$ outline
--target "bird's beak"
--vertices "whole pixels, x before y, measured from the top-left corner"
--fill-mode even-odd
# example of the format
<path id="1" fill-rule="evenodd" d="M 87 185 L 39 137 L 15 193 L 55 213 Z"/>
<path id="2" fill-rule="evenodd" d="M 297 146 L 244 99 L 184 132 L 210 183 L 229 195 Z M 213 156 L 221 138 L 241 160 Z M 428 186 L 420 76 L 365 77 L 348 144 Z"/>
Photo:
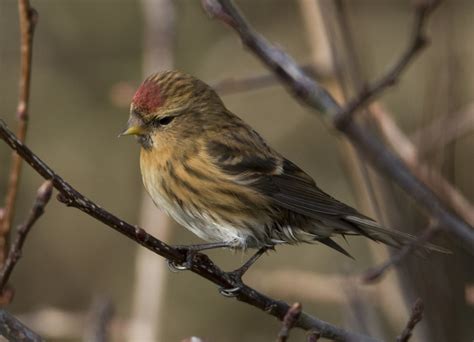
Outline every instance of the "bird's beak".
<path id="1" fill-rule="evenodd" d="M 120 132 L 119 137 L 129 135 L 139 135 L 144 133 L 144 130 L 142 126 L 141 126 L 135 125 L 137 126 L 131 126 L 126 129 L 121 133 Z"/>
<path id="2" fill-rule="evenodd" d="M 127 126 L 127 128 L 121 133 L 120 133 L 119 137 L 129 135 L 141 135 L 146 133 L 146 129 L 144 125 L 142 120 L 132 115 L 128 121 Z"/>

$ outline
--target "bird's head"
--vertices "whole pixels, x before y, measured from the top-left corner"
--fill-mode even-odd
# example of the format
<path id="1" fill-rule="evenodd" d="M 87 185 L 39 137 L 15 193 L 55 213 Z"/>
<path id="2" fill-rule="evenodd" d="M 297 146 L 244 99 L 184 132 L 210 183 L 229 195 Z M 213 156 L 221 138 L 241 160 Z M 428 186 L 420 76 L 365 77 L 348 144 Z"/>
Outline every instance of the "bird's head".
<path id="1" fill-rule="evenodd" d="M 205 118 L 211 113 L 218 112 L 225 107 L 216 92 L 209 86 L 193 76 L 177 71 L 164 71 L 152 75 L 143 82 L 136 92 L 132 100 L 127 129 L 120 135 L 135 135 L 143 148 L 148 149 L 159 141 L 163 142 L 172 140 L 185 139 L 205 129 L 205 123 L 210 121 Z"/>

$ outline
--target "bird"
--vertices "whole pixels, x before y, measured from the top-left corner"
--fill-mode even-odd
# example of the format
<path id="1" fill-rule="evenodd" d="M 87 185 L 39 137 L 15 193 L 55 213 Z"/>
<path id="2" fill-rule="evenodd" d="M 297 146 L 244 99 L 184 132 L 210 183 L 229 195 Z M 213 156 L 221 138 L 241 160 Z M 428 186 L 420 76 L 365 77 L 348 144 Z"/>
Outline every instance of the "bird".
<path id="1" fill-rule="evenodd" d="M 249 248 L 257 249 L 257 253 L 244 265 L 242 273 L 265 251 L 281 244 L 321 243 L 347 256 L 352 257 L 333 237 L 358 235 L 394 247 L 399 248 L 416 239 L 411 235 L 398 231 L 384 228 L 372 219 L 324 192 L 308 174 L 274 149 L 248 124 L 228 109 L 212 87 L 195 77 L 177 70 L 156 72 L 145 79 L 133 96 L 126 130 L 120 135 L 134 135 L 141 146 L 140 157 L 140 168 L 144 186 L 155 205 L 207 243 L 189 246 L 188 250 L 198 251 L 220 247 L 245 250 Z M 427 243 L 424 248 L 444 252 L 443 248 Z"/>

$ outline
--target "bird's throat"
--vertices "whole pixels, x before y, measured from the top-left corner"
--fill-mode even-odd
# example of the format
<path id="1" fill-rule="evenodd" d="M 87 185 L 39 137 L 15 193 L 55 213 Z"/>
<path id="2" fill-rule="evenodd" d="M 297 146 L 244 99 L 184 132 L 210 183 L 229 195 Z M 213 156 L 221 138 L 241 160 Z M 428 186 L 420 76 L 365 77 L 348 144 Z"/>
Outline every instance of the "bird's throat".
<path id="1" fill-rule="evenodd" d="M 138 135 L 137 138 L 138 143 L 140 144 L 142 148 L 148 151 L 152 149 L 153 145 L 153 142 L 150 136 L 151 135 Z"/>

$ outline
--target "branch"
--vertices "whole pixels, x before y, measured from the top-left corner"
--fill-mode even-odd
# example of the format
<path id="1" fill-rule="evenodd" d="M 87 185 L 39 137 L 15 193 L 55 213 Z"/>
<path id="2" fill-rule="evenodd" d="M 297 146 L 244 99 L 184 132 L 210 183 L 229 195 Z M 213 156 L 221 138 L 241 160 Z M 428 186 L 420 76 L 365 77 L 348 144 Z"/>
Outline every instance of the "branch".
<path id="1" fill-rule="evenodd" d="M 436 8 L 440 1 L 438 0 L 417 0 L 416 4 L 414 25 L 410 36 L 410 40 L 406 49 L 391 68 L 384 75 L 367 87 L 355 98 L 347 103 L 348 104 L 336 114 L 333 120 L 336 127 L 340 128 L 349 123 L 357 110 L 366 105 L 377 97 L 389 87 L 395 85 L 398 81 L 402 73 L 424 47 L 427 45 L 428 41 L 425 35 L 424 31 L 429 14 Z"/>
<path id="2" fill-rule="evenodd" d="M 252 51 L 271 70 L 276 74 L 294 96 L 313 109 L 320 112 L 324 117 L 333 121 L 343 109 L 323 87 L 306 75 L 286 53 L 272 45 L 264 38 L 251 28 L 230 0 L 202 0 L 205 9 L 211 17 L 217 18 L 233 28 L 239 35 L 244 45 Z M 446 208 L 439 198 L 408 170 L 405 164 L 392 152 L 371 132 L 357 123 L 349 116 L 350 120 L 346 124 L 335 126 L 344 133 L 372 164 L 383 174 L 391 178 L 403 189 L 429 212 L 432 217 L 438 221 L 442 227 L 455 236 L 464 244 L 470 253 L 474 253 L 474 230 L 465 222 Z M 427 14 L 431 12 L 432 6 L 424 2 L 417 6 L 417 11 L 422 11 Z"/>
<path id="3" fill-rule="evenodd" d="M 8 341 L 27 342 L 39 342 L 44 341 L 41 337 L 5 310 L 1 309 L 0 312 L 0 335 L 7 339 Z"/>
<path id="4" fill-rule="evenodd" d="M 78 209 L 138 243 L 153 252 L 176 263 L 180 264 L 186 261 L 186 254 L 174 248 L 157 239 L 138 226 L 133 226 L 103 209 L 80 193 L 75 189 L 40 159 L 9 130 L 0 119 L 0 137 L 28 163 L 39 174 L 44 178 L 50 180 L 55 188 L 59 191 L 58 199 L 65 204 Z M 367 341 L 376 341 L 375 339 L 339 328 L 317 318 L 302 312 L 295 325 L 305 330 L 316 330 L 321 332 L 321 336 L 338 341 L 350 340 Z M 193 255 L 190 270 L 195 273 L 225 289 L 239 287 L 239 281 L 230 273 L 225 272 L 218 268 L 205 254 L 197 253 Z M 237 299 L 256 307 L 281 320 L 290 307 L 287 303 L 275 300 L 260 293 L 244 284 L 236 295 Z"/>
<path id="5" fill-rule="evenodd" d="M 396 341 L 399 342 L 408 342 L 411 336 L 416 325 L 422 320 L 423 314 L 424 309 L 423 302 L 420 298 L 418 298 L 413 305 L 411 314 L 406 326 L 401 335 L 398 336 Z"/>
<path id="6" fill-rule="evenodd" d="M 383 263 L 370 269 L 363 274 L 362 279 L 363 283 L 373 283 L 379 281 L 387 270 L 391 267 L 397 265 L 406 257 L 415 251 L 417 251 L 418 247 L 425 245 L 435 234 L 435 233 L 439 231 L 439 227 L 435 225 L 429 227 L 421 234 L 414 240 L 405 245 L 404 247 L 397 251 L 387 260 Z"/>
<path id="7" fill-rule="evenodd" d="M 24 142 L 26 137 L 29 114 L 29 100 L 31 73 L 32 51 L 34 29 L 37 23 L 38 17 L 38 13 L 30 5 L 29 0 L 18 0 L 20 29 L 21 35 L 21 66 L 19 86 L 19 99 L 17 112 L 17 116 L 19 123 L 17 134 L 20 140 Z M 0 265 L 3 265 L 7 252 L 8 238 L 11 227 L 11 223 L 14 215 L 14 210 L 18 189 L 22 163 L 22 159 L 17 154 L 12 153 L 12 161 L 5 201 L 4 214 L 0 222 Z"/>
<path id="8" fill-rule="evenodd" d="M 0 272 L 0 293 L 2 293 L 4 288 L 7 283 L 14 268 L 21 257 L 23 246 L 27 236 L 32 227 L 44 212 L 44 209 L 51 197 L 53 187 L 51 181 L 45 181 L 38 190 L 37 195 L 29 215 L 26 221 L 18 227 L 16 238 L 10 249 L 8 256 L 4 265 Z"/>
<path id="9" fill-rule="evenodd" d="M 302 307 L 300 303 L 294 303 L 288 310 L 284 317 L 282 324 L 282 326 L 280 330 L 276 341 L 279 342 L 286 342 L 289 336 L 289 332 L 294 326 L 297 320 L 301 313 L 302 309 Z"/>

